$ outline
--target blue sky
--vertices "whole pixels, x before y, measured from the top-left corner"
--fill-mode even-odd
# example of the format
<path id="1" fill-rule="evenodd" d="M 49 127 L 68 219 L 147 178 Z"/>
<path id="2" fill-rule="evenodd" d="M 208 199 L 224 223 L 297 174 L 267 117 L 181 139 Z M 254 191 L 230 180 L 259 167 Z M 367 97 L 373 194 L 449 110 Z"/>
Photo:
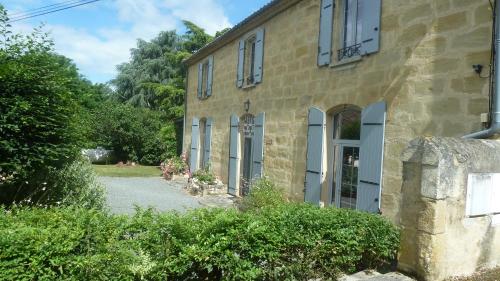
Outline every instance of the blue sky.
<path id="1" fill-rule="evenodd" d="M 184 29 L 180 20 L 187 19 L 202 27 L 211 34 L 226 27 L 231 27 L 270 1 L 267 0 L 120 0 L 103 0 L 91 4 L 27 20 L 12 23 L 14 30 L 21 33 L 28 32 L 34 27 L 43 22 L 46 30 L 50 32 L 56 44 L 56 51 L 74 60 L 84 75 L 93 82 L 106 82 L 115 76 L 115 66 L 129 59 L 129 50 L 134 47 L 137 38 L 148 40 L 154 37 L 162 30 L 177 30 L 182 33 Z M 63 2 L 66 0 L 0 0 L 11 14 Z"/>

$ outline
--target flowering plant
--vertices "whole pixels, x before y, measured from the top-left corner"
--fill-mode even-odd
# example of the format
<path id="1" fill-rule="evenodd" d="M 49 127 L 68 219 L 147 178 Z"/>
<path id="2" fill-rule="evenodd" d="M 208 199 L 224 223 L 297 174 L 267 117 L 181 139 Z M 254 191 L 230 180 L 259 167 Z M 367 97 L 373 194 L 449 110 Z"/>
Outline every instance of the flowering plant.
<path id="1" fill-rule="evenodd" d="M 166 162 L 162 162 L 161 164 L 161 168 L 164 179 L 171 180 L 173 176 L 174 175 L 180 174 L 184 175 L 189 173 L 189 171 L 187 163 L 187 157 L 185 153 L 184 152 L 181 156 L 168 159 Z"/>

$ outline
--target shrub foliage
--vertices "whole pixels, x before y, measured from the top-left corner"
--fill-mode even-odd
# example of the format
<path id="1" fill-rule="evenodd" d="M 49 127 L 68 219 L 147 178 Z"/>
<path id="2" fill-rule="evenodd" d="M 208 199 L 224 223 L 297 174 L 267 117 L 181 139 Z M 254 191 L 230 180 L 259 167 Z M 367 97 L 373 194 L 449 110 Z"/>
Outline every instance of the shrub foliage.
<path id="1" fill-rule="evenodd" d="M 17 209 L 0 212 L 0 270 L 4 280 L 62 279 L 67 280 L 306 280 L 313 278 L 334 279 L 341 272 L 352 272 L 359 269 L 372 268 L 385 265 L 395 258 L 399 240 L 398 230 L 382 217 L 349 210 L 316 207 L 305 204 L 281 204 L 245 212 L 235 210 L 209 209 L 194 210 L 184 215 L 173 213 L 157 214 L 150 210 L 141 211 L 131 218 L 109 216 L 99 212 L 80 209 L 56 208 L 47 210 L 35 209 Z"/>
<path id="2" fill-rule="evenodd" d="M 138 162 L 144 165 L 159 165 L 162 160 L 168 158 L 175 156 L 177 152 L 177 144 L 175 140 L 175 129 L 173 124 L 165 125 L 166 120 L 164 115 L 160 112 L 151 110 L 146 108 L 137 108 L 130 105 L 107 101 L 95 110 L 93 124 L 93 134 L 92 139 L 100 146 L 113 150 L 118 160 L 123 161 L 128 160 Z"/>

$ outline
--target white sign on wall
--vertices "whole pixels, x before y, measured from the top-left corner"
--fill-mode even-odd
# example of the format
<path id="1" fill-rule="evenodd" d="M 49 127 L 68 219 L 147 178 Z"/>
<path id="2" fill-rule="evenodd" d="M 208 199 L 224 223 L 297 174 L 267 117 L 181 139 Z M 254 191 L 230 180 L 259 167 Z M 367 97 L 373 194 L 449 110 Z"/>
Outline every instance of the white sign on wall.
<path id="1" fill-rule="evenodd" d="M 492 214 L 496 214 L 500 213 L 500 173 L 472 173 L 468 175 L 466 206 L 466 216 L 475 216 Z"/>

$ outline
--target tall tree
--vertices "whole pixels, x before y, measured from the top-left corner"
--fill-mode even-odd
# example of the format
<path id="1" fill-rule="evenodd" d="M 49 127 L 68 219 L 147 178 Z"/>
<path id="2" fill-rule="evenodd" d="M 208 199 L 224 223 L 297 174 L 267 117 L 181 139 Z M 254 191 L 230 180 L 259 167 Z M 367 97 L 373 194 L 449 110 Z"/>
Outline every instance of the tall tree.
<path id="1" fill-rule="evenodd" d="M 185 81 L 185 68 L 182 61 L 211 41 L 213 37 L 205 33 L 203 29 L 191 22 L 183 21 L 188 31 L 183 35 L 177 35 L 174 31 L 162 32 L 155 38 L 148 42 L 138 39 L 137 47 L 131 50 L 131 61 L 118 66 L 118 76 L 111 82 L 116 88 L 115 98 L 119 101 L 140 107 L 144 107 L 165 112 L 170 121 L 183 116 L 183 104 Z"/>

